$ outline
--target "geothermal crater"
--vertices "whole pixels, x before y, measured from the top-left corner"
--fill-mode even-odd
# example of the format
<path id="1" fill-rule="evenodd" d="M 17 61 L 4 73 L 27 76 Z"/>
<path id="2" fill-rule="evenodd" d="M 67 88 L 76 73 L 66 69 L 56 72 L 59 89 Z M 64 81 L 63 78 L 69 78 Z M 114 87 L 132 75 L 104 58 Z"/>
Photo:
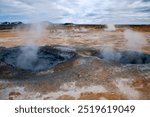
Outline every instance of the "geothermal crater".
<path id="1" fill-rule="evenodd" d="M 38 52 L 32 52 L 34 48 L 29 46 L 30 47 L 21 47 L 5 48 L 1 53 L 1 62 L 3 62 L 16 68 L 23 69 L 23 70 L 38 71 L 46 70 L 53 67 L 58 64 L 61 63 L 65 62 L 74 57 L 76 54 L 75 52 L 70 50 L 57 48 L 48 46 L 38 47 L 40 48 L 36 51 Z M 22 52 L 22 48 L 27 50 L 25 54 L 25 52 Z M 31 55 L 32 53 L 32 56 L 28 56 Z"/>
<path id="2" fill-rule="evenodd" d="M 119 63 L 124 64 L 149 64 L 150 62 L 150 55 L 148 54 L 142 53 L 144 52 L 138 52 L 130 50 L 124 50 L 114 49 L 110 47 L 104 47 L 104 48 L 100 50 L 100 51 L 96 53 L 96 56 L 107 61 Z"/>
<path id="3" fill-rule="evenodd" d="M 4 48 L 2 52 L 1 53 L 0 61 L 12 66 L 15 68 L 23 69 L 24 70 L 37 71 L 41 71 L 49 69 L 57 65 L 58 64 L 66 62 L 71 59 L 73 58 L 80 53 L 77 48 L 71 48 L 63 46 L 41 46 L 37 51 L 37 53 L 33 53 L 33 47 L 27 46 L 23 47 L 20 47 Z M 150 56 L 149 54 L 145 54 L 141 52 L 139 52 L 128 50 L 122 50 L 116 49 L 109 47 L 104 47 L 98 50 L 94 49 L 95 50 L 89 49 L 86 51 L 92 51 L 91 58 L 92 56 L 94 57 L 95 56 L 105 61 L 122 64 L 149 64 L 150 62 Z M 26 48 L 26 53 L 24 52 L 22 52 L 22 48 Z M 29 54 L 30 50 L 32 52 Z"/>

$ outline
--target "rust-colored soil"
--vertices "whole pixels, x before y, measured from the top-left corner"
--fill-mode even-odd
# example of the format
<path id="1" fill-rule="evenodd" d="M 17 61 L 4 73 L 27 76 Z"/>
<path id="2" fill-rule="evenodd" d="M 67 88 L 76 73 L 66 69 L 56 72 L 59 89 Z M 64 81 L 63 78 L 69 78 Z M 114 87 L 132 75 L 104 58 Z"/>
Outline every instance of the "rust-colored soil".
<path id="1" fill-rule="evenodd" d="M 150 64 L 142 65 L 124 65 L 117 63 L 111 63 L 93 56 L 93 51 L 88 48 L 97 49 L 106 46 L 110 46 L 114 48 L 120 49 L 127 50 L 126 41 L 124 38 L 123 33 L 126 28 L 117 28 L 117 31 L 113 32 L 107 32 L 102 29 L 91 27 L 86 28 L 84 27 L 75 27 L 74 29 L 71 27 L 66 27 L 65 29 L 49 30 L 39 39 L 32 40 L 35 44 L 41 46 L 50 45 L 58 45 L 77 48 L 77 52 L 78 56 L 64 63 L 58 65 L 46 71 L 42 71 L 37 73 L 34 73 L 13 68 L 12 66 L 8 66 L 4 63 L 0 63 L 0 99 L 42 99 L 46 100 L 50 99 L 69 100 L 95 100 L 104 99 L 113 100 L 136 99 L 150 99 Z M 27 33 L 22 30 L 8 30 L 6 31 L 0 31 L 0 47 L 13 47 L 25 45 L 27 44 L 26 40 L 31 40 L 26 37 L 22 36 Z M 145 53 L 150 54 L 150 30 L 149 26 L 137 27 L 139 26 L 130 28 L 133 30 L 138 31 L 144 34 L 147 42 L 142 48 L 142 52 Z"/>

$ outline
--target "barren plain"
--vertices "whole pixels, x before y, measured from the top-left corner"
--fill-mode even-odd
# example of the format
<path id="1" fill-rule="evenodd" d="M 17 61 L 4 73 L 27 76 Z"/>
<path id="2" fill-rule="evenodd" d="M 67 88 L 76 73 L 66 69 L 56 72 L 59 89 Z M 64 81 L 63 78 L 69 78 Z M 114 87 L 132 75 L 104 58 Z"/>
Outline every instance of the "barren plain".
<path id="1" fill-rule="evenodd" d="M 20 48 L 26 46 L 26 39 L 30 40 L 31 37 L 28 34 L 26 30 L 1 30 L 0 33 L 0 99 L 21 99 L 26 100 L 30 99 L 34 100 L 38 99 L 45 100 L 57 99 L 64 100 L 76 99 L 79 100 L 97 100 L 101 99 L 120 100 L 128 99 L 132 100 L 137 99 L 150 99 L 150 25 L 136 26 L 122 26 L 118 27 L 113 31 L 109 31 L 95 25 L 96 26 L 73 26 L 53 27 L 44 31 L 42 36 L 34 41 L 34 46 L 38 47 L 37 52 L 36 61 L 29 62 L 26 66 L 22 66 L 18 63 L 25 61 L 21 58 L 20 60 L 18 57 L 21 53 Z M 28 48 L 28 52 L 32 51 L 34 48 Z M 28 58 L 35 58 L 32 55 Z M 26 55 L 26 56 L 30 56 L 30 53 Z M 25 37 L 21 35 L 26 35 Z"/>

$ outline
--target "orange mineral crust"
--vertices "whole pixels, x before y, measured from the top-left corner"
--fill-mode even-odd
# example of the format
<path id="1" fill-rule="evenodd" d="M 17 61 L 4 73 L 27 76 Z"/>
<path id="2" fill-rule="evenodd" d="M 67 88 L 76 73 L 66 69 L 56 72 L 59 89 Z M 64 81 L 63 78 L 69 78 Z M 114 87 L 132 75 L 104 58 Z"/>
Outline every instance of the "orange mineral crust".
<path id="1" fill-rule="evenodd" d="M 36 32 L 25 29 L 0 30 L 0 99 L 13 100 L 20 99 L 27 100 L 29 99 L 34 100 L 38 99 L 45 100 L 117 100 L 137 100 L 146 100 L 150 99 L 150 25 L 128 26 L 130 25 L 122 26 L 116 26 L 114 30 L 107 29 L 98 25 L 78 25 L 72 26 L 68 26 L 61 26 L 49 27 L 43 30 L 40 35 Z"/>

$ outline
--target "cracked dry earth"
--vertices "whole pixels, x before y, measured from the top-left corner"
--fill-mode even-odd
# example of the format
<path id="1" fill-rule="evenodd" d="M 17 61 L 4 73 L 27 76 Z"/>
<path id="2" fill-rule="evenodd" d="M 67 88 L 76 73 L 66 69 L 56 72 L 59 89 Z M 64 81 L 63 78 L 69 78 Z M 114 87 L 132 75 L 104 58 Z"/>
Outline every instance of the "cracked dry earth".
<path id="1" fill-rule="evenodd" d="M 148 44 L 144 46 L 142 52 L 142 53 L 146 54 L 138 57 L 137 58 L 138 54 L 134 56 L 130 62 L 130 60 L 126 63 L 122 63 L 119 61 L 114 61 L 98 56 L 103 47 L 110 46 L 118 50 L 121 54 L 125 54 L 121 50 L 125 51 L 128 50 L 125 44 L 122 31 L 106 32 L 102 30 L 91 29 L 81 30 L 75 31 L 70 29 L 66 31 L 62 30 L 64 31 L 50 32 L 42 39 L 37 42 L 42 49 L 47 47 L 46 52 L 47 53 L 52 49 L 57 49 L 56 56 L 65 57 L 61 55 L 70 52 L 74 54 L 70 58 L 65 61 L 61 61 L 54 66 L 41 70 L 35 71 L 22 69 L 16 66 L 5 61 L 5 56 L 9 57 L 5 53 L 7 49 L 11 49 L 15 47 L 22 46 L 24 42 L 16 33 L 12 31 L 0 32 L 0 46 L 1 44 L 0 53 L 0 93 L 0 99 L 30 99 L 34 100 L 38 99 L 47 100 L 51 99 L 70 100 L 75 100 L 73 99 L 82 100 L 91 100 L 108 99 L 112 100 L 137 99 L 150 99 L 150 46 L 150 30 L 146 32 L 142 32 L 146 35 L 147 43 Z M 140 62 L 136 60 L 139 58 L 147 62 Z M 123 58 L 126 56 L 130 56 L 127 54 Z"/>

